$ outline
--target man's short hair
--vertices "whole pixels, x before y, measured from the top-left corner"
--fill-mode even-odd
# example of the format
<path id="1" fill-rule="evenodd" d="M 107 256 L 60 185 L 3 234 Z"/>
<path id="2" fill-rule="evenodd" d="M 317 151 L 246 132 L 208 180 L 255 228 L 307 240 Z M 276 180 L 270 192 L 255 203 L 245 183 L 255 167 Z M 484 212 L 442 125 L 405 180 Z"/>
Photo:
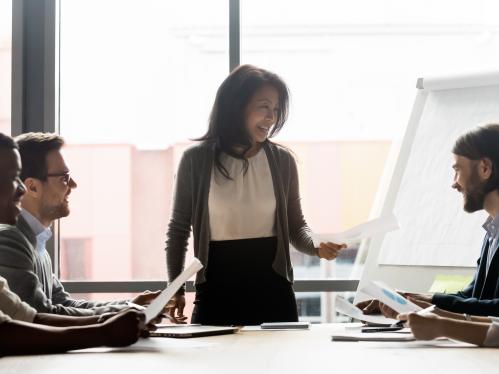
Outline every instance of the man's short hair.
<path id="1" fill-rule="evenodd" d="M 491 179 L 493 189 L 499 189 L 499 124 L 486 124 L 488 125 L 480 126 L 460 136 L 456 141 L 453 148 L 453 153 L 459 156 L 465 157 L 471 160 L 479 160 L 485 158 L 491 159 L 493 169 L 493 173 Z"/>
<path id="2" fill-rule="evenodd" d="M 0 150 L 6 150 L 15 149 L 19 149 L 18 145 L 17 144 L 13 138 L 2 133 L 0 133 Z"/>
<path id="3" fill-rule="evenodd" d="M 42 180 L 46 180 L 47 176 L 47 164 L 46 162 L 47 154 L 55 150 L 60 150 L 65 143 L 63 138 L 56 134 L 52 133 L 25 133 L 15 138 L 18 145 L 23 167 L 22 169 L 21 178 L 24 182 L 28 178 L 34 178 Z"/>

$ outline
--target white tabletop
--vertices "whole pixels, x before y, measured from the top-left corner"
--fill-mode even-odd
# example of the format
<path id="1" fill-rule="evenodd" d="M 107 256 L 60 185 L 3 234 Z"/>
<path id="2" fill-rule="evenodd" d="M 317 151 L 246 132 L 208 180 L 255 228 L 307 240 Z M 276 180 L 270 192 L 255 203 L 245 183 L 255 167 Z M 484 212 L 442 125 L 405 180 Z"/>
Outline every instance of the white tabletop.
<path id="1" fill-rule="evenodd" d="M 362 373 L 405 374 L 430 372 L 451 373 L 495 373 L 499 367 L 499 350 L 445 342 L 426 343 L 422 342 L 389 343 L 383 342 L 331 342 L 332 332 L 343 333 L 345 324 L 319 324 L 306 331 L 246 331 L 231 335 L 186 339 L 156 338 L 143 339 L 131 347 L 123 349 L 98 348 L 71 352 L 64 354 L 0 358 L 0 374 L 79 373 L 163 373 L 167 374 L 194 373 L 308 373 Z"/>

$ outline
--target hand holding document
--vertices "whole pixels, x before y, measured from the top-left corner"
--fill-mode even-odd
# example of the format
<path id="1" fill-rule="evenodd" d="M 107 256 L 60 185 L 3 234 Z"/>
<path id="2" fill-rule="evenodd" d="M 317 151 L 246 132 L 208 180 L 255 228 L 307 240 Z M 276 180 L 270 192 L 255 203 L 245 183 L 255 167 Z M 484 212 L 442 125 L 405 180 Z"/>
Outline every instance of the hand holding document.
<path id="1" fill-rule="evenodd" d="M 155 298 L 153 302 L 143 311 L 146 317 L 145 323 L 147 324 L 159 315 L 163 310 L 166 305 L 184 283 L 204 267 L 196 257 L 192 262 L 180 275 L 163 290 L 159 296 Z"/>
<path id="2" fill-rule="evenodd" d="M 343 232 L 329 235 L 316 234 L 312 234 L 312 238 L 316 247 L 322 242 L 344 243 L 348 244 L 355 243 L 378 234 L 389 232 L 398 229 L 399 225 L 396 218 L 393 213 L 386 216 L 380 217 L 361 224 Z"/>
<path id="3" fill-rule="evenodd" d="M 336 310 L 343 314 L 353 318 L 359 320 L 378 325 L 385 325 L 389 326 L 398 322 L 398 320 L 385 317 L 381 315 L 369 315 L 363 314 L 362 310 L 347 301 L 341 297 L 337 295 L 335 303 Z"/>
<path id="4" fill-rule="evenodd" d="M 399 293 L 382 282 L 376 281 L 372 281 L 367 285 L 359 291 L 373 298 L 378 300 L 392 309 L 399 313 L 404 313 L 417 312 L 423 309 L 422 308 L 406 299 L 405 297 L 399 294 Z"/>

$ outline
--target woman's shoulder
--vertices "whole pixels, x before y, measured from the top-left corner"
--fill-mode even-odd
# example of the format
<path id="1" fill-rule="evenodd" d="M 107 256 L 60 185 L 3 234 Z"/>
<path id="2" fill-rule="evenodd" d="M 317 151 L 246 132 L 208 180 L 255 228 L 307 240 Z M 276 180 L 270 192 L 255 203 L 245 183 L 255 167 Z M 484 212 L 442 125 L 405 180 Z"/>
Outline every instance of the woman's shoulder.
<path id="1" fill-rule="evenodd" d="M 212 152 L 213 152 L 213 144 L 205 141 L 189 146 L 183 153 L 184 157 L 197 158 L 201 158 L 205 157 Z"/>
<path id="2" fill-rule="evenodd" d="M 277 155 L 280 159 L 289 160 L 295 161 L 295 156 L 293 151 L 289 148 L 283 145 L 276 143 L 268 141 L 267 143 L 272 152 Z"/>

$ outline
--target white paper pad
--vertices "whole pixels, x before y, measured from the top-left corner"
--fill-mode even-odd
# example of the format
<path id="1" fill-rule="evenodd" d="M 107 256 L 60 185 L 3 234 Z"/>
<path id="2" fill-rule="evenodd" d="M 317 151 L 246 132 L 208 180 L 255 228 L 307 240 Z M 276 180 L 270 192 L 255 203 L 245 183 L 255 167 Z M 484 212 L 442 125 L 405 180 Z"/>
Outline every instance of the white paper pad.
<path id="1" fill-rule="evenodd" d="M 364 321 L 375 324 L 386 325 L 390 325 L 398 322 L 398 320 L 385 317 L 381 315 L 369 315 L 363 314 L 362 310 L 347 301 L 338 295 L 336 298 L 335 307 L 337 311 L 348 316 L 358 320 Z"/>
<path id="2" fill-rule="evenodd" d="M 417 312 L 423 309 L 422 308 L 411 302 L 391 288 L 382 282 L 377 281 L 373 281 L 360 290 L 361 292 L 368 295 L 373 298 L 378 300 L 384 304 L 388 306 L 399 313 L 404 313 Z"/>
<path id="3" fill-rule="evenodd" d="M 168 302 L 175 294 L 181 286 L 201 269 L 204 268 L 200 261 L 195 257 L 190 265 L 172 282 L 161 293 L 145 310 L 144 313 L 146 317 L 146 324 L 155 318 L 161 313 Z"/>
<path id="4" fill-rule="evenodd" d="M 388 232 L 399 229 L 399 226 L 396 217 L 392 214 L 386 216 L 377 218 L 356 226 L 340 233 L 327 235 L 313 233 L 312 236 L 315 246 L 318 246 L 322 242 L 333 242 L 339 244 L 344 243 L 348 244 L 355 243 L 378 234 L 382 234 Z"/>

